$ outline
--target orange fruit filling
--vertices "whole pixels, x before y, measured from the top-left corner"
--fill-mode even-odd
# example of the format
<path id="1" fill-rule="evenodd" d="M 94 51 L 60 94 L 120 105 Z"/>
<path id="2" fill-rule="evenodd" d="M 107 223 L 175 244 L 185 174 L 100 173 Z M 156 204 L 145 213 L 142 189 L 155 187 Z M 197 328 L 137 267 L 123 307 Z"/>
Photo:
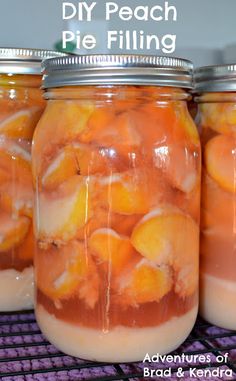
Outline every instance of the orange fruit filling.
<path id="1" fill-rule="evenodd" d="M 199 164 L 200 150 L 197 131 L 182 102 L 166 100 L 155 101 L 155 89 L 149 90 L 133 87 L 130 91 L 141 95 L 126 105 L 121 93 L 117 92 L 112 100 L 103 103 L 95 93 L 92 101 L 50 101 L 34 135 L 33 154 L 33 173 L 37 196 L 35 212 L 35 231 L 38 248 L 36 254 L 37 285 L 45 303 L 53 304 L 58 314 L 68 306 L 72 310 L 84 303 L 86 308 L 94 309 L 94 315 L 100 314 L 102 319 L 109 320 L 119 308 L 123 311 L 151 308 L 152 303 L 162 306 L 174 298 L 181 304 L 192 303 L 196 295 L 198 284 L 198 265 L 200 168 Z M 101 94 L 111 91 L 102 87 Z M 74 89 L 68 89 L 71 97 Z M 163 96 L 160 88 L 159 97 Z"/>
<path id="2" fill-rule="evenodd" d="M 199 107 L 200 125 L 204 156 L 204 168 L 202 176 L 201 231 L 201 269 L 202 273 L 207 273 L 226 281 L 235 281 L 235 275 L 233 271 L 235 263 L 234 247 L 235 235 L 236 186 L 236 118 L 235 93 L 213 93 L 203 95 Z"/>
<path id="3" fill-rule="evenodd" d="M 9 77 L 4 75 L 0 77 L 2 85 L 1 90 L 2 97 L 0 101 L 0 222 L 1 248 L 0 269 L 15 269 L 21 272 L 24 268 L 32 265 L 34 251 L 32 222 L 33 202 L 33 187 L 31 161 L 31 143 L 33 134 L 37 123 L 43 111 L 45 105 L 40 88 L 40 76 L 23 76 L 13 75 L 9 83 Z"/>

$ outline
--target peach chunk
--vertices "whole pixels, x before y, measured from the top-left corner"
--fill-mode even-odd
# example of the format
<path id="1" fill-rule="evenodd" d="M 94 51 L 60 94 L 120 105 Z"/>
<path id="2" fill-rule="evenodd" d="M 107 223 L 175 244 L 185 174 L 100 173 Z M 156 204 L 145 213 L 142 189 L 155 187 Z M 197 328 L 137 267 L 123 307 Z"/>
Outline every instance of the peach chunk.
<path id="1" fill-rule="evenodd" d="M 221 102 L 218 102 L 219 96 L 218 94 L 215 94 L 216 99 L 215 102 L 207 102 L 199 104 L 199 109 L 201 117 L 200 122 L 201 126 L 208 127 L 217 133 L 224 134 L 230 136 L 236 136 L 236 111 L 235 102 L 229 101 L 223 101 L 225 96 L 227 97 L 227 94 L 221 94 Z M 211 96 L 212 99 L 212 93 Z"/>
<path id="2" fill-rule="evenodd" d="M 165 295 L 169 293 L 173 285 L 173 281 L 171 271 L 167 266 L 157 266 L 145 259 L 142 259 L 137 263 L 135 267 L 119 279 L 118 287 L 119 303 L 126 305 L 131 305 L 136 306 L 140 304 L 151 302 L 159 302 Z"/>
<path id="3" fill-rule="evenodd" d="M 28 232 L 30 225 L 30 220 L 26 217 L 20 217 L 19 219 L 15 219 L 11 218 L 8 214 L 1 212 L 0 217 L 0 252 L 4 252 L 8 251 L 17 246 L 23 241 Z"/>
<path id="4" fill-rule="evenodd" d="M 72 146 L 73 152 L 76 158 L 76 161 L 78 165 L 80 175 L 84 175 L 105 174 L 110 173 L 114 165 L 113 162 L 114 162 L 112 154 L 109 149 L 96 147 L 89 145 L 74 143 Z"/>
<path id="5" fill-rule="evenodd" d="M 36 207 L 36 214 L 35 218 L 36 230 L 36 235 L 39 240 L 44 240 L 44 241 L 61 243 L 63 241 L 68 241 L 75 237 L 78 230 L 86 224 L 90 216 L 90 192 L 88 188 L 89 186 L 85 180 L 80 176 L 74 176 L 62 184 L 60 186 L 55 192 L 40 192 Z"/>
<path id="6" fill-rule="evenodd" d="M 139 253 L 149 260 L 157 264 L 157 265 L 168 264 L 172 262 L 174 237 L 176 233 L 179 229 L 178 224 L 182 218 L 182 214 L 175 208 L 168 205 L 161 208 L 155 209 L 143 217 L 134 229 L 131 235 L 131 243 Z"/>
<path id="7" fill-rule="evenodd" d="M 31 140 L 33 135 L 34 130 L 39 119 L 42 113 L 42 110 L 38 108 L 34 108 L 28 109 L 21 110 L 6 118 L 0 123 L 0 133 L 10 138 L 15 138 L 26 139 Z"/>
<path id="8" fill-rule="evenodd" d="M 204 169 L 202 179 L 202 197 L 201 220 L 201 225 L 202 231 L 207 230 L 216 231 L 216 234 L 222 233 L 222 235 L 233 234 L 235 227 L 235 194 L 227 191 L 221 188 L 216 181 L 213 180 L 206 172 Z"/>
<path id="9" fill-rule="evenodd" d="M 77 174 L 84 175 L 92 175 L 97 173 L 101 173 L 101 174 L 109 172 L 108 158 L 106 157 L 107 153 L 105 149 L 100 149 L 88 145 L 76 143 L 72 143 L 72 144 L 65 146 L 56 156 L 51 162 L 42 177 L 42 185 L 47 189 L 52 189 L 57 187 L 64 181 Z"/>
<path id="10" fill-rule="evenodd" d="M 87 123 L 90 116 L 94 110 L 94 105 L 90 102 L 84 102 L 82 105 L 80 101 L 68 100 L 69 101 L 61 100 L 57 100 L 55 101 L 49 101 L 45 111 L 42 116 L 37 126 L 34 136 L 32 149 L 33 151 L 33 171 L 34 179 L 42 175 L 42 171 L 47 167 L 49 157 L 54 157 L 58 147 L 68 144 L 77 139 L 78 135 L 87 127 Z"/>
<path id="11" fill-rule="evenodd" d="M 197 183 L 198 179 L 198 171 L 197 164 L 199 160 L 200 152 L 196 151 L 194 152 L 190 151 L 187 146 L 175 144 L 166 144 L 155 148 L 155 156 L 154 161 L 157 168 L 161 169 L 166 176 L 172 186 L 186 193 L 190 193 L 195 187 Z"/>
<path id="12" fill-rule="evenodd" d="M 208 173 L 221 187 L 227 191 L 234 193 L 236 192 L 236 178 L 235 174 L 236 164 L 236 139 L 232 137 L 228 136 L 219 135 L 210 140 L 207 144 L 205 148 L 205 152 L 204 156 L 205 160 L 205 165 Z"/>
<path id="13" fill-rule="evenodd" d="M 103 228 L 107 227 L 109 224 L 110 215 L 108 210 L 102 208 L 98 206 L 97 208 L 92 202 L 92 210 L 91 217 L 88 221 L 87 224 L 77 231 L 76 238 L 76 239 L 80 241 L 84 241 L 85 239 L 86 243 L 88 239 L 94 231 Z"/>
<path id="14" fill-rule="evenodd" d="M 146 185 L 142 183 L 144 179 L 138 174 L 134 170 L 126 173 L 120 174 L 115 174 L 104 178 L 100 181 L 98 185 L 101 189 L 101 194 L 100 196 L 104 203 L 108 203 L 109 207 L 112 212 L 126 215 L 139 214 L 144 214 L 148 212 L 149 208 L 149 202 Z"/>
<path id="15" fill-rule="evenodd" d="M 131 242 L 137 251 L 147 259 L 158 265 L 168 264 L 172 266 L 176 274 L 176 292 L 182 296 L 187 296 L 193 292 L 192 279 L 195 288 L 197 288 L 198 274 L 199 231 L 198 227 L 194 220 L 189 216 L 184 214 L 178 209 L 167 205 L 154 210 L 144 217 L 134 229 L 131 238 Z M 188 280 L 184 283 L 183 277 Z"/>
<path id="16" fill-rule="evenodd" d="M 111 229 L 104 228 L 94 231 L 89 240 L 89 246 L 93 255 L 97 258 L 98 262 L 102 263 L 107 262 L 111 268 L 112 273 L 116 274 L 121 272 L 125 267 L 135 256 L 135 252 L 128 238 L 129 237 L 121 236 Z"/>
<path id="17" fill-rule="evenodd" d="M 80 141 L 84 143 L 89 143 L 93 142 L 102 134 L 106 133 L 106 130 L 107 132 L 109 126 L 113 123 L 115 115 L 114 114 L 112 109 L 111 108 L 103 107 L 97 107 L 93 112 L 88 120 L 88 127 L 85 131 L 81 131 L 80 137 Z"/>
<path id="18" fill-rule="evenodd" d="M 113 147 L 115 151 L 125 155 L 130 154 L 139 147 L 141 143 L 141 139 L 140 135 L 136 129 L 136 125 L 130 113 L 126 112 L 119 114 L 115 117 L 114 113 L 112 113 L 109 109 L 105 108 L 106 109 L 98 109 L 91 117 L 88 123 L 88 129 L 81 133 L 79 138 L 81 142 L 86 143 L 95 143 L 100 146 L 107 147 Z"/>
<path id="19" fill-rule="evenodd" d="M 95 265 L 90 255 L 85 252 L 83 245 L 75 241 L 72 241 L 66 245 L 59 248 L 52 246 L 48 250 L 43 250 L 38 248 L 35 260 L 36 274 L 36 282 L 39 289 L 50 298 L 56 301 L 66 299 L 76 295 L 85 302 L 88 307 L 93 308 L 98 301 L 99 293 L 99 279 Z"/>
<path id="20" fill-rule="evenodd" d="M 114 230 L 121 236 L 130 236 L 132 232 L 135 225 L 140 221 L 143 216 L 138 214 L 132 215 L 125 215 L 113 213 L 107 209 L 100 207 L 93 208 L 93 213 L 91 218 L 85 226 L 77 232 L 76 238 L 79 240 L 87 240 L 95 230 L 106 228 Z"/>
<path id="21" fill-rule="evenodd" d="M 195 125 L 189 114 L 186 106 L 182 106 L 184 102 L 170 102 L 162 100 L 148 103 L 138 109 L 132 113 L 132 117 L 135 121 L 137 131 L 142 135 L 142 150 L 148 156 L 155 154 L 155 149 L 160 146 L 179 145 L 185 145 L 190 148 L 196 148 L 200 146 L 199 136 Z M 148 133 L 146 130 L 146 126 L 148 126 Z"/>
<path id="22" fill-rule="evenodd" d="M 180 124 L 179 129 L 183 129 L 186 135 L 185 136 L 185 141 L 189 141 L 192 144 L 199 147 L 200 143 L 200 139 L 199 135 L 198 130 L 194 121 L 187 108 L 186 104 L 183 105 L 183 102 L 180 102 L 179 105 L 180 110 L 177 111 L 180 112 L 181 117 L 178 119 Z"/>
<path id="23" fill-rule="evenodd" d="M 13 182 L 7 182 L 0 186 L 0 207 L 6 212 L 11 214 L 15 217 L 22 215 L 32 218 L 33 210 L 33 187 L 28 187 L 19 183 Z"/>
<path id="24" fill-rule="evenodd" d="M 45 172 L 42 177 L 42 185 L 47 189 L 51 189 L 55 188 L 65 181 L 79 172 L 79 169 L 77 161 L 71 146 L 66 146 L 63 150 L 62 149 L 53 161 L 50 164 Z"/>
<path id="25" fill-rule="evenodd" d="M 32 186 L 31 161 L 30 154 L 19 145 L 15 144 L 16 143 L 11 143 L 7 140 L 3 139 L 4 140 L 0 140 L 0 185 L 8 180 L 14 182 L 19 182 L 26 185 L 30 187 Z"/>
<path id="26" fill-rule="evenodd" d="M 153 150 L 156 146 L 162 142 L 166 142 L 167 138 L 169 142 L 171 137 L 170 132 L 173 133 L 173 128 L 169 128 L 173 126 L 176 120 L 175 110 L 174 110 L 173 103 L 162 102 L 158 102 L 150 102 L 146 104 L 138 109 L 132 112 L 132 117 L 136 124 L 137 131 L 139 132 L 142 138 L 142 149 L 145 153 L 147 155 L 152 157 Z"/>

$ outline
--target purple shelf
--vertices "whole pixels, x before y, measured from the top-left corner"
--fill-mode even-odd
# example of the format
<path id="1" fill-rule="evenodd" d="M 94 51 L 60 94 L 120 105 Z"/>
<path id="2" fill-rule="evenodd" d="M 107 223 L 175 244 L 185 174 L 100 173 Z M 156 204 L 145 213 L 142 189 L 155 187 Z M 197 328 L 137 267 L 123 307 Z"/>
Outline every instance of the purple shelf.
<path id="1" fill-rule="evenodd" d="M 146 380 L 151 379 L 143 377 L 143 369 L 145 365 L 152 369 L 164 369 L 171 368 L 171 377 L 158 377 L 151 378 L 165 381 L 178 381 L 182 380 L 186 381 L 205 380 L 205 378 L 194 377 L 190 377 L 189 370 L 190 364 L 186 362 L 181 363 L 149 364 L 138 363 L 130 364 L 101 364 L 88 362 L 65 355 L 60 352 L 43 337 L 35 320 L 34 314 L 31 310 L 30 312 L 0 314 L 0 377 L 1 381 L 78 381 L 82 380 L 97 381 L 101 381 L 126 380 L 131 381 Z M 206 378 L 209 380 L 215 381 L 222 380 L 236 380 L 236 332 L 227 331 L 210 325 L 199 319 L 188 339 L 174 354 L 202 355 L 209 356 L 210 360 L 209 364 L 197 362 L 194 366 L 200 369 L 230 369 L 233 374 L 233 378 L 221 377 Z M 222 365 L 216 362 L 217 355 L 229 353 L 228 361 Z M 184 378 L 177 377 L 177 370 L 180 366 L 184 369 Z"/>

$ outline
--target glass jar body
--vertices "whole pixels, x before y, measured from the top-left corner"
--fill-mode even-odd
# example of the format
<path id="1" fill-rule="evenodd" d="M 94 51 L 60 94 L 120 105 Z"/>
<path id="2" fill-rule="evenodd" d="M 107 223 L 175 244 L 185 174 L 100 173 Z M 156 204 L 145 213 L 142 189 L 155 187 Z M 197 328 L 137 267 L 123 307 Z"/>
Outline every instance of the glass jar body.
<path id="1" fill-rule="evenodd" d="M 198 98 L 199 104 L 198 123 L 200 130 L 203 149 L 202 201 L 201 242 L 200 300 L 200 311 L 202 316 L 210 322 L 227 329 L 236 329 L 236 259 L 235 251 L 236 235 L 236 208 L 236 189 L 235 182 L 236 160 L 236 93 L 207 93 Z"/>
<path id="2" fill-rule="evenodd" d="M 33 263 L 34 243 L 32 222 L 33 190 L 31 167 L 31 146 L 34 129 L 44 109 L 45 105 L 40 88 L 41 76 L 17 75 L 0 75 L 0 234 L 1 238 L 0 249 L 0 311 L 10 311 L 31 308 L 33 307 Z"/>
<path id="3" fill-rule="evenodd" d="M 179 89 L 137 86 L 88 87 L 54 89 L 45 94 L 49 102 L 35 132 L 33 147 L 33 173 L 36 189 L 35 227 L 37 242 L 35 265 L 37 285 L 37 299 L 36 314 L 39 325 L 49 340 L 66 353 L 83 358 L 101 361 L 134 361 L 143 359 L 146 353 L 167 353 L 181 344 L 192 329 L 196 316 L 198 304 L 198 265 L 200 190 L 200 144 L 196 128 L 188 112 L 185 92 Z"/>

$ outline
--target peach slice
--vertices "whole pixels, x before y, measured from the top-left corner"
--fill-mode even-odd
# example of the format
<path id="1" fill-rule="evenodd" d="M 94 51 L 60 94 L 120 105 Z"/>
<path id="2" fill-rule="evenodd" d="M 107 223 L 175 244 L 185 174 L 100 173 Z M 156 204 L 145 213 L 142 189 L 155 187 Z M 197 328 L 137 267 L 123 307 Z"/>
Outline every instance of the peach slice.
<path id="1" fill-rule="evenodd" d="M 58 187 L 62 183 L 71 177 L 79 173 L 79 169 L 75 154 L 74 153 L 71 146 L 67 146 L 62 150 L 61 150 L 54 160 L 50 164 L 46 171 L 42 177 L 42 185 L 47 189 L 52 189 Z"/>
<path id="2" fill-rule="evenodd" d="M 166 295 L 170 292 L 173 284 L 172 274 L 168 266 L 163 266 L 159 267 L 145 259 L 141 259 L 135 267 L 126 274 L 119 279 L 118 288 L 119 302 L 125 305 L 129 305 L 136 306 L 140 304 L 151 302 L 158 302 Z"/>
<path id="3" fill-rule="evenodd" d="M 0 213 L 0 252 L 4 252 L 8 251 L 17 246 L 23 241 L 28 232 L 30 225 L 30 220 L 26 217 L 20 217 L 19 219 L 15 219 L 11 218 L 8 214 L 4 213 Z"/>
<path id="4" fill-rule="evenodd" d="M 105 209 L 98 206 L 97 207 L 93 204 L 95 204 L 92 199 L 92 205 L 91 209 L 92 209 L 91 217 L 88 221 L 87 224 L 77 231 L 76 238 L 77 240 L 82 241 L 87 241 L 88 239 L 94 231 L 102 228 L 106 228 L 109 224 L 110 220 L 110 216 L 109 211 Z"/>
<path id="5" fill-rule="evenodd" d="M 7 182 L 0 186 L 0 207 L 6 212 L 10 214 L 14 217 L 17 217 L 23 215 L 32 218 L 33 212 L 33 187 L 28 187 L 19 183 L 11 182 Z"/>
<path id="6" fill-rule="evenodd" d="M 70 100 L 66 101 L 62 100 L 58 100 L 54 101 L 49 101 L 45 111 L 42 116 L 38 124 L 34 135 L 32 151 L 33 163 L 32 161 L 34 179 L 41 175 L 48 165 L 48 159 L 55 157 L 55 153 L 59 148 L 76 140 L 82 131 L 87 128 L 87 122 L 94 110 L 94 104 L 91 102 L 85 102 L 82 104 L 78 101 Z"/>
<path id="7" fill-rule="evenodd" d="M 36 207 L 36 215 L 35 221 L 37 238 L 44 241 L 61 243 L 63 241 L 68 241 L 72 239 L 76 236 L 77 231 L 85 225 L 90 217 L 91 210 L 90 205 L 90 194 L 89 185 L 81 176 L 74 176 L 62 184 L 61 185 L 56 192 L 44 192 L 40 193 Z"/>
<path id="8" fill-rule="evenodd" d="M 145 141 L 149 140 L 151 144 L 158 144 L 161 142 L 170 142 L 179 144 L 181 142 L 186 144 L 188 143 L 190 147 L 199 146 L 200 141 L 197 128 L 189 112 L 186 102 L 182 102 L 181 99 L 185 98 L 184 93 L 180 94 L 171 94 L 170 91 L 165 89 L 160 98 L 154 95 L 152 102 L 145 103 L 143 107 L 139 108 L 139 117 L 145 127 L 145 118 L 150 128 L 150 135 L 143 138 Z M 177 96 L 181 100 L 172 100 Z"/>
<path id="9" fill-rule="evenodd" d="M 93 208 L 93 214 L 91 218 L 85 226 L 77 232 L 76 238 L 79 240 L 84 240 L 88 239 L 95 230 L 106 228 L 114 230 L 121 236 L 130 236 L 135 226 L 141 219 L 144 215 L 126 215 L 116 214 L 111 212 L 107 209 L 100 207 L 96 207 L 98 208 Z"/>
<path id="10" fill-rule="evenodd" d="M 196 148 L 200 146 L 200 139 L 199 135 L 198 130 L 194 121 L 188 110 L 187 105 L 183 102 L 176 102 L 176 111 L 178 115 L 178 121 L 180 125 L 179 126 L 177 122 L 176 129 L 176 133 L 178 129 L 180 134 L 183 131 L 185 135 L 184 139 L 185 143 L 189 142 L 191 147 L 193 144 Z"/>
<path id="11" fill-rule="evenodd" d="M 217 229 L 218 233 L 221 230 L 224 235 L 233 233 L 235 228 L 235 194 L 227 191 L 221 188 L 216 181 L 214 181 L 207 173 L 204 169 L 202 179 L 202 197 L 201 220 L 201 225 L 202 231 L 207 230 Z"/>
<path id="12" fill-rule="evenodd" d="M 171 265 L 176 273 L 176 292 L 182 296 L 186 296 L 192 293 L 193 287 L 197 288 L 198 274 L 199 231 L 197 224 L 190 216 L 186 215 L 176 208 L 167 205 L 152 211 L 144 217 L 134 229 L 131 238 L 131 242 L 137 251 L 147 259 L 158 265 Z M 185 284 L 183 278 L 187 279 Z"/>
<path id="13" fill-rule="evenodd" d="M 128 238 L 129 237 L 121 236 L 111 229 L 105 228 L 94 231 L 89 240 L 89 248 L 91 249 L 91 253 L 97 258 L 98 262 L 102 263 L 107 262 L 111 267 L 112 273 L 116 274 L 120 273 L 131 260 L 135 257 L 134 250 Z"/>
<path id="14" fill-rule="evenodd" d="M 163 100 L 159 102 L 150 102 L 136 110 L 130 112 L 135 123 L 136 131 L 141 135 L 142 147 L 139 151 L 148 163 L 149 168 L 153 166 L 162 169 L 163 174 L 167 174 L 168 179 L 172 180 L 170 184 L 185 191 L 194 187 L 196 169 L 193 160 L 189 162 L 189 158 L 196 152 L 200 155 L 200 140 L 195 126 L 187 111 L 176 102 L 169 102 Z M 145 130 L 148 125 L 148 132 Z M 184 163 L 184 168 L 180 167 Z"/>
<path id="15" fill-rule="evenodd" d="M 171 145 L 166 144 L 155 148 L 155 156 L 154 161 L 157 168 L 161 169 L 164 174 L 167 178 L 172 186 L 186 193 L 190 193 L 195 187 L 197 183 L 198 179 L 197 163 L 199 162 L 200 152 L 195 151 L 195 152 L 190 151 L 187 146 L 175 144 Z"/>
<path id="16" fill-rule="evenodd" d="M 141 142 L 141 138 L 136 128 L 135 122 L 132 118 L 132 115 L 128 112 L 121 113 L 121 114 L 114 117 L 114 115 L 108 108 L 103 109 L 98 109 L 91 117 L 88 123 L 88 129 L 81 134 L 79 138 L 81 142 L 86 143 L 95 143 L 100 146 L 107 147 L 112 147 L 115 153 L 123 154 L 126 155 L 130 154 L 140 147 Z"/>
<path id="17" fill-rule="evenodd" d="M 36 275 L 36 282 L 39 289 L 50 298 L 56 301 L 66 299 L 76 295 L 86 303 L 87 307 L 92 308 L 94 307 L 98 300 L 99 294 L 99 279 L 95 265 L 90 255 L 84 251 L 84 246 L 75 241 L 72 241 L 65 246 L 57 248 L 54 245 L 47 250 L 37 249 L 37 254 L 35 259 Z"/>
<path id="18" fill-rule="evenodd" d="M 105 134 L 109 127 L 114 122 L 114 118 L 115 116 L 112 109 L 109 107 L 110 108 L 105 107 L 101 107 L 96 109 L 95 109 L 91 115 L 88 121 L 87 129 L 81 132 L 80 137 L 80 141 L 83 143 L 90 143 L 95 141 L 101 134 Z"/>
<path id="19" fill-rule="evenodd" d="M 101 190 L 100 199 L 103 200 L 104 204 L 108 203 L 110 210 L 115 213 L 127 215 L 138 214 L 144 214 L 148 212 L 149 208 L 149 201 L 145 184 L 143 184 L 143 180 L 144 180 L 140 174 L 134 171 L 129 171 L 131 172 L 120 174 L 115 174 L 105 178 L 101 179 L 98 185 Z"/>
<path id="20" fill-rule="evenodd" d="M 64 181 L 77 174 L 84 175 L 105 174 L 109 173 L 112 169 L 109 169 L 108 160 L 109 159 L 108 154 L 105 149 L 99 149 L 92 146 L 77 143 L 73 143 L 64 147 L 51 162 L 42 177 L 42 185 L 47 189 L 51 189 L 55 188 L 59 185 Z"/>
<path id="21" fill-rule="evenodd" d="M 3 120 L 0 124 L 0 133 L 10 138 L 15 138 L 26 139 L 31 140 L 33 135 L 34 130 L 39 119 L 42 113 L 42 109 L 35 108 L 33 109 L 27 109 L 21 110 L 17 112 Z"/>
<path id="22" fill-rule="evenodd" d="M 0 141 L 0 184 L 4 183 L 7 180 L 15 182 L 19 182 L 26 185 L 30 187 L 32 186 L 31 159 L 30 154 L 20 146 L 14 143 L 10 143 L 5 139 Z"/>
<path id="23" fill-rule="evenodd" d="M 131 112 L 132 117 L 135 122 L 136 128 L 140 134 L 142 138 L 142 147 L 146 154 L 152 156 L 154 148 L 159 144 L 163 142 L 169 141 L 174 129 L 169 127 L 174 125 L 176 118 L 175 111 L 172 103 L 164 102 L 154 102 L 150 102 L 133 112 Z M 146 130 L 148 125 L 148 131 Z"/>
<path id="24" fill-rule="evenodd" d="M 236 139 L 232 137 L 228 136 L 219 135 L 210 140 L 205 147 L 204 157 L 205 159 L 205 164 L 207 171 L 212 178 L 224 189 L 232 193 L 236 193 L 236 177 L 235 173 L 236 167 Z"/>
<path id="25" fill-rule="evenodd" d="M 159 265 L 172 263 L 173 258 L 173 245 L 175 241 L 175 235 L 178 231 L 180 226 L 179 222 L 182 222 L 182 218 L 183 214 L 176 208 L 167 205 L 167 206 L 153 210 L 142 218 L 133 231 L 131 235 L 131 242 L 135 249 L 142 255 L 149 260 Z"/>
<path id="26" fill-rule="evenodd" d="M 230 136 L 236 136 L 236 110 L 235 103 L 231 101 L 231 102 L 227 101 L 223 102 L 224 94 L 221 94 L 221 102 L 218 102 L 219 95 L 217 93 L 215 102 L 208 102 L 199 104 L 199 109 L 201 118 L 200 123 L 202 126 L 207 127 L 218 133 L 223 134 Z M 212 93 L 211 96 L 212 99 Z"/>
<path id="27" fill-rule="evenodd" d="M 102 148 L 94 147 L 90 145 L 87 145 L 75 143 L 72 146 L 73 151 L 76 158 L 76 161 L 78 165 L 80 174 L 85 176 L 89 175 L 102 174 L 107 174 L 111 172 L 114 166 L 114 157 L 112 156 L 113 152 L 103 147 Z"/>

